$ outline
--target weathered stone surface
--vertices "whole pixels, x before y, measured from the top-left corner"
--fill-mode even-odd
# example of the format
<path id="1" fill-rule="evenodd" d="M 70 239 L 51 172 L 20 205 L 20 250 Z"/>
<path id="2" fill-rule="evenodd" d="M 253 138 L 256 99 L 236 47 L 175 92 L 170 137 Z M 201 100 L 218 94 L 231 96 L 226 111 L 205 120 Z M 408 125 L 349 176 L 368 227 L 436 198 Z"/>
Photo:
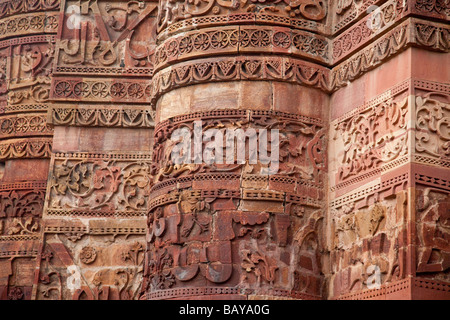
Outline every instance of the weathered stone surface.
<path id="1" fill-rule="evenodd" d="M 450 139 L 449 3 L 435 0 L 357 0 L 242 1 L 238 4 L 227 1 L 146 0 L 140 1 L 0 0 L 0 299 L 72 299 L 77 300 L 192 299 L 450 299 Z M 226 130 L 253 132 L 233 152 L 245 151 L 243 163 L 174 163 L 172 153 L 177 147 L 171 137 L 178 130 L 194 130 L 201 120 L 201 135 L 214 128 L 226 137 Z M 277 173 L 267 174 L 265 161 L 252 161 L 249 155 L 274 150 L 261 148 L 264 142 L 263 130 L 278 130 L 281 140 L 268 143 L 279 150 Z M 205 140 L 190 153 L 196 157 L 212 150 Z M 231 141 L 227 141 L 213 151 L 217 161 Z"/>
<path id="2" fill-rule="evenodd" d="M 46 121 L 46 113 L 50 105 L 49 95 L 52 69 L 54 65 L 54 56 L 56 41 L 55 37 L 58 29 L 59 1 L 15 1 L 1 1 L 0 6 L 0 270 L 0 299 L 31 300 L 40 245 L 42 238 L 43 223 L 42 219 L 52 143 L 53 129 Z"/>

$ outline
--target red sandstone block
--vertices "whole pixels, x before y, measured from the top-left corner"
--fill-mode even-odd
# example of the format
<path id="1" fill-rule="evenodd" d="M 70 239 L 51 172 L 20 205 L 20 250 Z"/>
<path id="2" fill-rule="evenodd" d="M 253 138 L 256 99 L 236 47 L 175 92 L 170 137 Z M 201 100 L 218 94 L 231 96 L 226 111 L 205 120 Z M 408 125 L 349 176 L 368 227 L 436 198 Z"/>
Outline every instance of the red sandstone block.
<path id="1" fill-rule="evenodd" d="M 256 211 L 267 212 L 280 213 L 284 213 L 284 208 L 283 203 L 270 201 L 258 201 L 246 200 L 242 200 L 241 202 L 241 206 L 240 208 L 244 211 Z"/>
<path id="2" fill-rule="evenodd" d="M 210 175 L 208 174 L 204 176 L 209 178 L 207 179 L 202 179 L 202 175 L 197 175 L 194 180 L 192 184 L 192 188 L 198 190 L 218 190 L 216 189 L 235 190 L 240 190 L 240 179 L 230 179 L 230 177 L 226 175 L 220 175 L 220 174 L 216 176 L 212 174 Z"/>
<path id="3" fill-rule="evenodd" d="M 212 204 L 212 209 L 216 211 L 232 210 L 236 210 L 237 209 L 237 205 L 239 201 L 237 198 L 236 200 L 230 199 L 216 199 Z"/>
<path id="4" fill-rule="evenodd" d="M 213 240 L 230 240 L 234 239 L 235 235 L 232 226 L 232 221 L 233 213 L 231 212 L 217 212 L 215 216 L 215 224 L 216 226 L 213 231 Z"/>

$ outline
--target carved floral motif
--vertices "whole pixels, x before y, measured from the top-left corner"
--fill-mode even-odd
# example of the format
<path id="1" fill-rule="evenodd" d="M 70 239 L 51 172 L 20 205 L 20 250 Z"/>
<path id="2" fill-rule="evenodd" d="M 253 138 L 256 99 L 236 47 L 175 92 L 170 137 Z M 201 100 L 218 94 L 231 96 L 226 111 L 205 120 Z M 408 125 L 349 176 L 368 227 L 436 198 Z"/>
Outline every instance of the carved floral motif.
<path id="1" fill-rule="evenodd" d="M 445 101 L 435 99 L 431 96 L 417 97 L 416 100 L 416 144 L 415 144 L 417 152 L 431 155 L 440 158 L 450 158 L 450 111 L 449 96 L 445 95 L 443 97 Z"/>
<path id="2" fill-rule="evenodd" d="M 109 211 L 140 212 L 145 210 L 151 184 L 149 173 L 150 168 L 148 163 L 144 162 L 120 162 L 101 160 L 59 160 L 54 167 L 50 186 L 52 190 L 50 201 L 50 209 L 55 210 L 75 210 L 82 208 L 92 210 Z"/>
<path id="3" fill-rule="evenodd" d="M 42 190 L 33 190 L 17 191 L 13 190 L 11 191 L 4 191 L 0 192 L 0 217 L 6 217 L 21 218 L 30 215 L 33 217 L 40 217 L 42 213 L 43 205 L 45 194 Z M 27 224 L 30 225 L 31 221 Z"/>
<path id="4" fill-rule="evenodd" d="M 444 0 L 418 0 L 416 1 L 415 2 L 415 8 L 421 11 L 434 12 L 436 12 L 440 14 L 444 14 L 448 15 L 450 11 L 450 4 L 448 1 Z"/>
<path id="5" fill-rule="evenodd" d="M 335 128 L 339 134 L 339 138 L 343 143 L 343 152 L 342 157 L 339 162 L 339 170 L 338 172 L 340 180 L 344 180 L 350 176 L 358 174 L 375 167 L 381 163 L 385 163 L 406 154 L 408 150 L 406 141 L 407 141 L 406 131 L 407 127 L 406 114 L 408 110 L 407 98 L 402 101 L 383 103 L 363 113 L 358 114 L 338 123 Z"/>
<path id="6" fill-rule="evenodd" d="M 16 0 L 12 1 L 6 0 L 2 0 L 0 3 L 0 18 L 15 14 L 32 12 L 56 10 L 59 9 L 60 0 Z"/>

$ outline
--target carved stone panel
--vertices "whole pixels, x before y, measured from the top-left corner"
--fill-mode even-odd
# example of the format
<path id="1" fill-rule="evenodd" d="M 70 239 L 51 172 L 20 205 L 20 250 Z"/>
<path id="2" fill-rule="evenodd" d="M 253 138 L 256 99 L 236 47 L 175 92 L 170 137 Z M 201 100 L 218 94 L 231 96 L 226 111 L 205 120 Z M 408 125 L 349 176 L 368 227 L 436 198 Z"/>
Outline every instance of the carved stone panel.
<path id="1" fill-rule="evenodd" d="M 0 300 L 31 300 L 37 257 L 42 239 L 42 220 L 49 160 L 51 155 L 53 128 L 46 123 L 46 112 L 49 107 L 49 95 L 55 48 L 55 36 L 59 26 L 58 19 L 60 0 L 42 0 L 30 1 L 26 0 L 8 1 L 1 0 L 0 5 L 0 270 Z"/>
<path id="2" fill-rule="evenodd" d="M 23 300 L 292 299 L 450 299 L 450 231 L 448 222 L 450 182 L 450 89 L 448 68 L 450 45 L 450 0 L 55 0 L 0 0 L 0 299 Z M 187 140 L 180 143 L 180 131 Z"/>

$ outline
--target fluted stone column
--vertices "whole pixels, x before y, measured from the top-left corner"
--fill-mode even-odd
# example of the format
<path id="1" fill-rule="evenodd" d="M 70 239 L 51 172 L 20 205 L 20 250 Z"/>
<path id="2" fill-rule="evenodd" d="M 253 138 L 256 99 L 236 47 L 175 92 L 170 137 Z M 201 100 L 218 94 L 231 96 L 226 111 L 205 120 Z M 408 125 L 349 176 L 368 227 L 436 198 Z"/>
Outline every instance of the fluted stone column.
<path id="1" fill-rule="evenodd" d="M 42 218 L 47 178 L 52 146 L 53 128 L 46 123 L 46 112 L 49 107 L 50 77 L 55 46 L 55 37 L 58 27 L 59 0 L 48 1 L 1 1 L 0 6 L 0 300 L 28 300 L 32 298 L 32 288 L 34 280 L 34 271 L 37 265 L 37 258 L 42 238 Z"/>
<path id="2" fill-rule="evenodd" d="M 144 299 L 237 299 L 278 298 L 321 299 L 323 291 L 323 281 L 321 261 L 326 173 L 326 135 L 328 99 L 326 81 L 328 69 L 320 65 L 329 61 L 328 40 L 324 37 L 328 8 L 321 0 L 292 7 L 282 3 L 264 3 L 220 1 L 211 0 L 200 3 L 161 1 L 159 9 L 157 47 L 155 53 L 155 70 L 150 93 L 156 112 L 153 157 L 153 186 L 150 192 L 147 245 L 144 279 Z M 210 129 L 218 129 L 225 136 L 231 129 L 242 129 L 245 133 L 255 130 L 259 147 L 251 143 L 252 135 L 245 140 L 246 160 L 242 163 L 175 163 L 171 153 L 176 145 L 172 135 L 180 129 L 192 133 L 191 158 L 200 156 L 198 145 L 194 146 L 194 132 L 200 122 L 203 135 Z M 264 149 L 259 148 L 262 129 L 267 130 L 269 155 L 279 149 L 279 169 L 271 174 L 265 173 L 259 156 L 257 164 L 250 161 L 249 156 L 253 152 L 260 156 Z M 279 144 L 272 140 L 276 129 L 279 133 Z M 203 156 L 207 143 L 205 139 L 200 149 Z M 227 144 L 223 143 L 224 156 Z"/>

